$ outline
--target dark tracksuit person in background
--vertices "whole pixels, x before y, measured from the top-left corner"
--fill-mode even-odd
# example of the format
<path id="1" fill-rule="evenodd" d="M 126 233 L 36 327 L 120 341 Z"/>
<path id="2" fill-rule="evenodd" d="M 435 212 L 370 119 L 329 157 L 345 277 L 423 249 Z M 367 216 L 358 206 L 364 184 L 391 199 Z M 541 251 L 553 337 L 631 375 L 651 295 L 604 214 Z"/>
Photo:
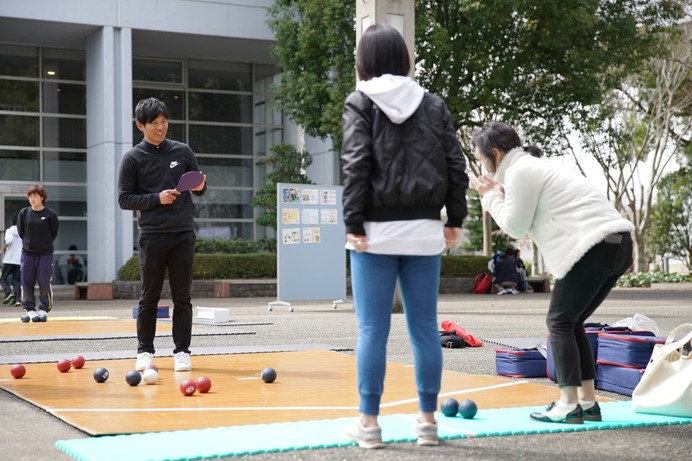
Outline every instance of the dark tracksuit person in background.
<path id="1" fill-rule="evenodd" d="M 57 214 L 51 209 L 44 206 L 48 196 L 44 187 L 40 185 L 31 185 L 26 193 L 30 206 L 20 210 L 17 220 L 17 230 L 22 242 L 21 269 L 22 305 L 23 309 L 32 321 L 38 316 L 46 315 L 53 308 L 53 297 L 51 283 L 53 268 L 53 255 L 54 249 L 53 242 L 58 237 L 59 221 Z M 37 282 L 39 287 L 39 294 L 38 313 L 36 309 L 35 286 Z"/>
<path id="2" fill-rule="evenodd" d="M 136 210 L 139 233 L 139 256 L 141 283 L 141 294 L 137 319 L 138 353 L 135 368 L 141 371 L 153 363 L 158 303 L 160 299 L 166 269 L 168 273 L 174 310 L 172 315 L 175 365 L 175 371 L 188 371 L 192 370 L 189 347 L 191 340 L 192 319 L 191 288 L 196 237 L 194 229 L 194 206 L 190 193 L 200 196 L 206 192 L 206 175 L 201 184 L 187 192 L 180 192 L 175 189 L 179 179 L 186 172 L 198 170 L 197 160 L 189 145 L 166 139 L 168 127 L 168 110 L 164 103 L 154 98 L 138 101 L 135 111 L 136 126 L 144 134 L 144 140 L 124 155 L 120 168 L 118 201 L 122 210 Z"/>

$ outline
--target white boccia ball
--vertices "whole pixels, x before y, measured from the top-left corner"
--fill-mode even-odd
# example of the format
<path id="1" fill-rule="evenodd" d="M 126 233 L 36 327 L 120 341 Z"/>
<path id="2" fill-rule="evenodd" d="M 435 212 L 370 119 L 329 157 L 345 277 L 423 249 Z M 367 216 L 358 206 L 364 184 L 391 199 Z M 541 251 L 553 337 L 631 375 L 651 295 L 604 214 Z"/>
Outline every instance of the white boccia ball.
<path id="1" fill-rule="evenodd" d="M 153 368 L 149 368 L 143 371 L 142 377 L 143 381 L 147 384 L 153 384 L 157 381 L 159 376 L 157 371 Z"/>

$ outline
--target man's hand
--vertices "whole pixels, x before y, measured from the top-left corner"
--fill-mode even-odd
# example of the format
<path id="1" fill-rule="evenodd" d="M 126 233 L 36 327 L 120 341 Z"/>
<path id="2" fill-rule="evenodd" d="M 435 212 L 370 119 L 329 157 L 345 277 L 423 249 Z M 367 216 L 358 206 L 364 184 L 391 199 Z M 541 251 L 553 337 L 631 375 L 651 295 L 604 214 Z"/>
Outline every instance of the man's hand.
<path id="1" fill-rule="evenodd" d="M 169 190 L 164 190 L 159 193 L 160 203 L 163 205 L 167 205 L 172 203 L 176 200 L 177 196 L 181 194 L 180 192 L 175 189 L 167 189 Z"/>
<path id="2" fill-rule="evenodd" d="M 191 189 L 191 191 L 200 191 L 204 188 L 206 181 L 206 175 L 203 175 L 203 181 L 196 187 Z"/>

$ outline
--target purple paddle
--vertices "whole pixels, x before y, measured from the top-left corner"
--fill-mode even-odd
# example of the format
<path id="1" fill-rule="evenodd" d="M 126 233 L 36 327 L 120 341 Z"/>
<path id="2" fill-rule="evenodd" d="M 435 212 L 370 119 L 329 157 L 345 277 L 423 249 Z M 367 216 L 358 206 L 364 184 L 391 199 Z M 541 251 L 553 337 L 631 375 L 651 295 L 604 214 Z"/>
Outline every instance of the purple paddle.
<path id="1" fill-rule="evenodd" d="M 200 185 L 204 179 L 203 173 L 199 171 L 190 171 L 183 174 L 179 179 L 178 184 L 175 189 L 181 192 L 187 191 L 196 187 Z"/>

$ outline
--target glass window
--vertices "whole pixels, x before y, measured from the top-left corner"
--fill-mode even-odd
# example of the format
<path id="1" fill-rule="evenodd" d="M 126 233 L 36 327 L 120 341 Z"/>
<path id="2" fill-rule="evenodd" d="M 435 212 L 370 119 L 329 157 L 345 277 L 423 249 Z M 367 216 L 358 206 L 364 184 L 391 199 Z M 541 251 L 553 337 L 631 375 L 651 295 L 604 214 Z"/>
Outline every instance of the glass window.
<path id="1" fill-rule="evenodd" d="M 253 237 L 252 231 L 253 225 L 252 223 L 243 223 L 203 222 L 197 222 L 198 227 L 197 234 L 200 238 L 215 239 L 230 239 L 235 238 L 252 239 Z"/>
<path id="2" fill-rule="evenodd" d="M 85 251 L 87 248 L 87 220 L 70 220 L 69 218 L 65 219 L 62 213 L 58 213 L 59 215 L 60 224 L 58 236 L 54 242 L 54 248 L 67 250 L 70 245 L 76 245 L 81 251 Z M 46 202 L 46 206 L 56 211 L 53 203 Z M 84 254 L 82 254 L 82 258 L 86 258 Z M 49 193 L 49 202 L 50 200 L 50 190 Z"/>
<path id="3" fill-rule="evenodd" d="M 183 84 L 182 62 L 176 61 L 170 61 L 143 59 L 133 59 L 133 80 L 138 81 L 142 81 Z"/>
<path id="4" fill-rule="evenodd" d="M 256 163 L 255 175 L 256 174 L 256 185 L 259 189 L 266 185 L 266 176 L 268 172 L 267 164 L 261 160 Z"/>
<path id="5" fill-rule="evenodd" d="M 217 219 L 253 219 L 253 209 L 250 203 L 253 193 L 249 190 L 230 190 L 210 189 L 201 197 L 195 198 L 196 212 L 196 217 L 204 220 Z"/>
<path id="6" fill-rule="evenodd" d="M 86 73 L 85 54 L 83 51 L 75 50 L 51 49 L 43 49 L 42 58 L 42 77 L 49 79 L 86 81 Z"/>
<path id="7" fill-rule="evenodd" d="M 270 96 L 260 95 L 255 97 L 255 123 L 260 124 L 281 125 L 283 122 L 282 112 L 276 108 Z"/>
<path id="8" fill-rule="evenodd" d="M 245 91 L 252 91 L 251 76 L 251 65 L 247 64 L 206 61 L 190 60 L 188 72 L 189 86 L 191 88 Z"/>
<path id="9" fill-rule="evenodd" d="M 81 119 L 50 117 L 44 117 L 43 122 L 43 147 L 77 148 L 86 149 L 86 119 Z"/>
<path id="10" fill-rule="evenodd" d="M 75 217 L 86 218 L 87 214 L 86 186 L 46 186 L 48 197 L 46 202 L 46 206 L 52 209 L 61 217 Z M 61 220 L 60 234 L 64 233 Z M 83 243 L 83 248 L 86 248 L 86 237 Z M 65 249 L 71 243 L 75 242 L 65 244 Z"/>
<path id="11" fill-rule="evenodd" d="M 252 123 L 252 95 L 246 95 L 209 93 L 189 92 L 189 119 L 197 121 L 223 122 L 232 123 Z"/>
<path id="12" fill-rule="evenodd" d="M 165 104 L 169 112 L 169 119 L 174 120 L 185 120 L 185 95 L 184 91 L 178 90 L 165 90 L 155 89 L 135 88 L 133 91 L 133 104 L 134 104 L 132 112 L 134 117 L 134 108 L 139 101 L 145 99 L 152 97 L 159 99 Z"/>
<path id="13" fill-rule="evenodd" d="M 28 181 L 35 182 L 40 180 L 39 156 L 39 152 L 12 150 L 0 150 L 0 163 L 3 167 L 0 167 L 0 180 L 19 181 Z"/>
<path id="14" fill-rule="evenodd" d="M 39 117 L 35 116 L 11 115 L 0 115 L 0 145 L 21 146 L 27 146 L 34 147 L 39 145 Z"/>
<path id="15" fill-rule="evenodd" d="M 249 158 L 207 157 L 203 156 L 197 156 L 199 168 L 207 175 L 208 184 L 218 187 L 252 187 L 253 160 Z"/>
<path id="16" fill-rule="evenodd" d="M 16 195 L 4 194 L 4 212 L 5 220 L 3 229 L 8 229 L 12 224 L 12 215 L 19 212 L 22 209 L 29 205 L 28 199 L 25 194 L 26 194 L 27 188 L 23 186 L 10 186 L 12 190 L 12 194 L 18 194 Z M 2 243 L 4 244 L 4 239 L 1 239 Z"/>
<path id="17" fill-rule="evenodd" d="M 255 132 L 255 154 L 260 157 L 262 157 L 273 154 L 271 150 L 274 146 L 283 142 L 283 128 L 271 128 L 267 127 L 265 128 L 258 128 Z"/>
<path id="18" fill-rule="evenodd" d="M 195 153 L 227 154 L 230 155 L 252 155 L 252 128 L 221 126 L 191 125 L 189 127 L 190 142 L 188 143 Z"/>
<path id="19" fill-rule="evenodd" d="M 43 170 L 44 181 L 51 182 L 66 182 L 87 183 L 87 162 L 86 153 L 82 152 L 43 152 Z"/>
<path id="20" fill-rule="evenodd" d="M 39 112 L 39 87 L 38 82 L 11 80 L 0 80 L 0 110 L 18 112 Z"/>
<path id="21" fill-rule="evenodd" d="M 0 75 L 23 77 L 29 77 L 38 78 L 38 47 L 6 45 L 0 45 Z"/>
<path id="22" fill-rule="evenodd" d="M 273 90 L 272 86 L 280 84 L 280 75 L 274 66 L 264 65 L 255 65 L 255 92 L 272 92 Z"/>
<path id="23" fill-rule="evenodd" d="M 70 84 L 55 82 L 43 82 L 43 113 L 50 113 L 86 115 L 86 85 L 80 84 Z"/>

